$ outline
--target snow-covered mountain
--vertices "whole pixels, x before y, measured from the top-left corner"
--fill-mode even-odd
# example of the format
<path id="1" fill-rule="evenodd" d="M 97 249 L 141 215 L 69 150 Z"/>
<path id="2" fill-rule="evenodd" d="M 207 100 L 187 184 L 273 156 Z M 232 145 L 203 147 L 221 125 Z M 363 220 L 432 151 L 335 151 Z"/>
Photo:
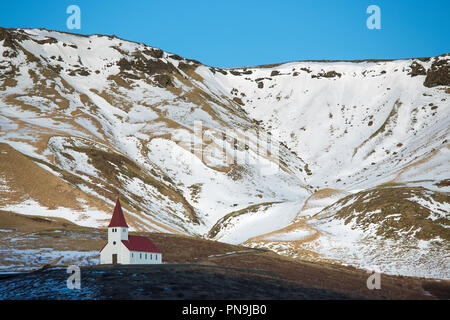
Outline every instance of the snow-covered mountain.
<path id="1" fill-rule="evenodd" d="M 294 257 L 335 259 L 363 267 L 376 265 L 384 272 L 450 278 L 449 194 L 450 56 L 386 61 L 304 61 L 265 66 L 225 69 L 212 67 L 143 44 L 103 35 L 84 36 L 40 29 L 0 29 L 0 209 L 21 213 L 63 217 L 81 225 L 103 227 L 107 225 L 116 195 L 120 194 L 127 220 L 133 229 L 199 235 L 226 242 L 269 248 Z M 411 268 L 411 261 L 420 261 L 421 268 Z"/>

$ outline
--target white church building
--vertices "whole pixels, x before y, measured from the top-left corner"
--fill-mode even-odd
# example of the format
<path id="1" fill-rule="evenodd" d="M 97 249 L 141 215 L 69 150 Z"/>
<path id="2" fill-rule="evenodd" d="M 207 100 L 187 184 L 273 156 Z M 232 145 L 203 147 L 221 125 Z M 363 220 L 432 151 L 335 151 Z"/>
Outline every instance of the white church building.
<path id="1" fill-rule="evenodd" d="M 141 236 L 136 236 L 128 235 L 128 227 L 123 214 L 119 199 L 117 199 L 116 205 L 110 222 L 108 226 L 108 241 L 100 252 L 100 264 L 162 264 L 162 253 L 153 243 L 149 238 Z"/>

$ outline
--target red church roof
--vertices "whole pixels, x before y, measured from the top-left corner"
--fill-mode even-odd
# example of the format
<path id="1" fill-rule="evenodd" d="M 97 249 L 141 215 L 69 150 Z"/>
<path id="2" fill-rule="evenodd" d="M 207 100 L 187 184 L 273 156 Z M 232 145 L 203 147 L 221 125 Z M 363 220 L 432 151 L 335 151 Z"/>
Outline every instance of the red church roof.
<path id="1" fill-rule="evenodd" d="M 144 236 L 132 236 L 128 236 L 129 241 L 122 240 L 122 243 L 131 251 L 140 251 L 144 252 L 161 253 L 161 252 L 150 239 Z"/>
<path id="2" fill-rule="evenodd" d="M 128 226 L 125 220 L 120 203 L 119 199 L 117 199 L 117 200 L 113 214 L 109 226 L 108 224 L 108 228 L 111 227 L 123 227 L 128 228 Z"/>

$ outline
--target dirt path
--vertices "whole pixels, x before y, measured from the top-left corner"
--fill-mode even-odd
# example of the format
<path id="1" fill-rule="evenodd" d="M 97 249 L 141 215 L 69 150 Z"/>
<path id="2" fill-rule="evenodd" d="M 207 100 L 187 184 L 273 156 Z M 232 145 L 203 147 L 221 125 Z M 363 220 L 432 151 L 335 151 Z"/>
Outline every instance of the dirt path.
<path id="1" fill-rule="evenodd" d="M 315 240 L 321 235 L 320 231 L 305 223 L 310 219 L 302 219 L 281 229 L 280 229 L 267 233 L 250 238 L 244 242 L 244 245 L 253 242 L 274 242 L 274 241 L 302 243 L 310 242 Z M 307 230 L 313 233 L 307 236 L 302 239 L 294 240 L 266 240 L 266 238 L 279 234 L 288 233 L 293 231 L 300 230 L 298 229 Z"/>
<path id="2" fill-rule="evenodd" d="M 423 164 L 429 161 L 440 152 L 442 151 L 440 150 L 445 148 L 450 149 L 450 145 L 448 144 L 443 146 L 439 147 L 425 156 L 421 159 L 413 162 L 400 169 L 396 172 L 394 173 L 395 177 L 391 179 L 392 180 L 383 183 L 380 185 L 386 185 L 398 183 L 402 183 L 402 179 L 401 178 L 404 173 L 413 168 L 419 167 Z"/>
<path id="3" fill-rule="evenodd" d="M 329 261 L 329 260 L 322 258 L 315 252 L 304 248 L 304 243 L 312 242 L 318 239 L 322 235 L 320 231 L 309 225 L 307 223 L 311 218 L 307 216 L 303 216 L 302 213 L 307 210 L 318 206 L 312 202 L 327 198 L 340 193 L 344 193 L 342 190 L 327 188 L 317 191 L 308 198 L 306 200 L 302 207 L 299 211 L 297 215 L 296 221 L 285 227 L 274 231 L 250 238 L 243 243 L 243 245 L 258 244 L 262 244 L 266 247 L 271 244 L 282 244 L 291 246 L 294 254 L 296 253 L 303 259 L 314 261 L 322 260 L 325 261 Z M 290 240 L 276 239 L 277 234 L 281 238 L 283 234 L 299 231 L 307 231 L 307 235 L 298 239 Z"/>
<path id="4" fill-rule="evenodd" d="M 244 242 L 243 245 L 247 246 L 251 244 L 263 244 L 264 247 L 270 247 L 270 244 L 277 244 L 288 245 L 292 247 L 292 253 L 304 259 L 313 261 L 322 260 L 319 255 L 315 252 L 308 250 L 303 247 L 303 244 L 309 242 L 313 241 L 319 238 L 321 234 L 318 230 L 306 224 L 309 219 L 303 219 L 288 226 L 284 228 L 268 233 L 251 238 Z M 267 240 L 266 238 L 273 236 L 280 235 L 284 233 L 288 233 L 297 230 L 306 230 L 312 233 L 301 239 L 295 240 Z"/>

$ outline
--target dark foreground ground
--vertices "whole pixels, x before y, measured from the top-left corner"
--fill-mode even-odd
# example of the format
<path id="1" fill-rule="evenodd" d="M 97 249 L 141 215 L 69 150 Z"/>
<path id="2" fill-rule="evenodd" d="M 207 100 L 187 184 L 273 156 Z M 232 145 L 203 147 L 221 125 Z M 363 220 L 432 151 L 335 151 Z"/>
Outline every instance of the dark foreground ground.
<path id="1" fill-rule="evenodd" d="M 6 300 L 13 299 L 44 299 L 48 300 L 59 299 L 174 299 L 341 299 L 358 298 L 327 290 L 306 287 L 280 278 L 272 272 L 264 270 L 225 267 L 206 265 L 169 264 L 149 266 L 107 266 L 85 267 L 81 269 L 81 289 L 67 289 L 67 280 L 70 276 L 64 268 L 49 268 L 33 272 L 14 275 L 0 276 L 0 299 Z"/>

